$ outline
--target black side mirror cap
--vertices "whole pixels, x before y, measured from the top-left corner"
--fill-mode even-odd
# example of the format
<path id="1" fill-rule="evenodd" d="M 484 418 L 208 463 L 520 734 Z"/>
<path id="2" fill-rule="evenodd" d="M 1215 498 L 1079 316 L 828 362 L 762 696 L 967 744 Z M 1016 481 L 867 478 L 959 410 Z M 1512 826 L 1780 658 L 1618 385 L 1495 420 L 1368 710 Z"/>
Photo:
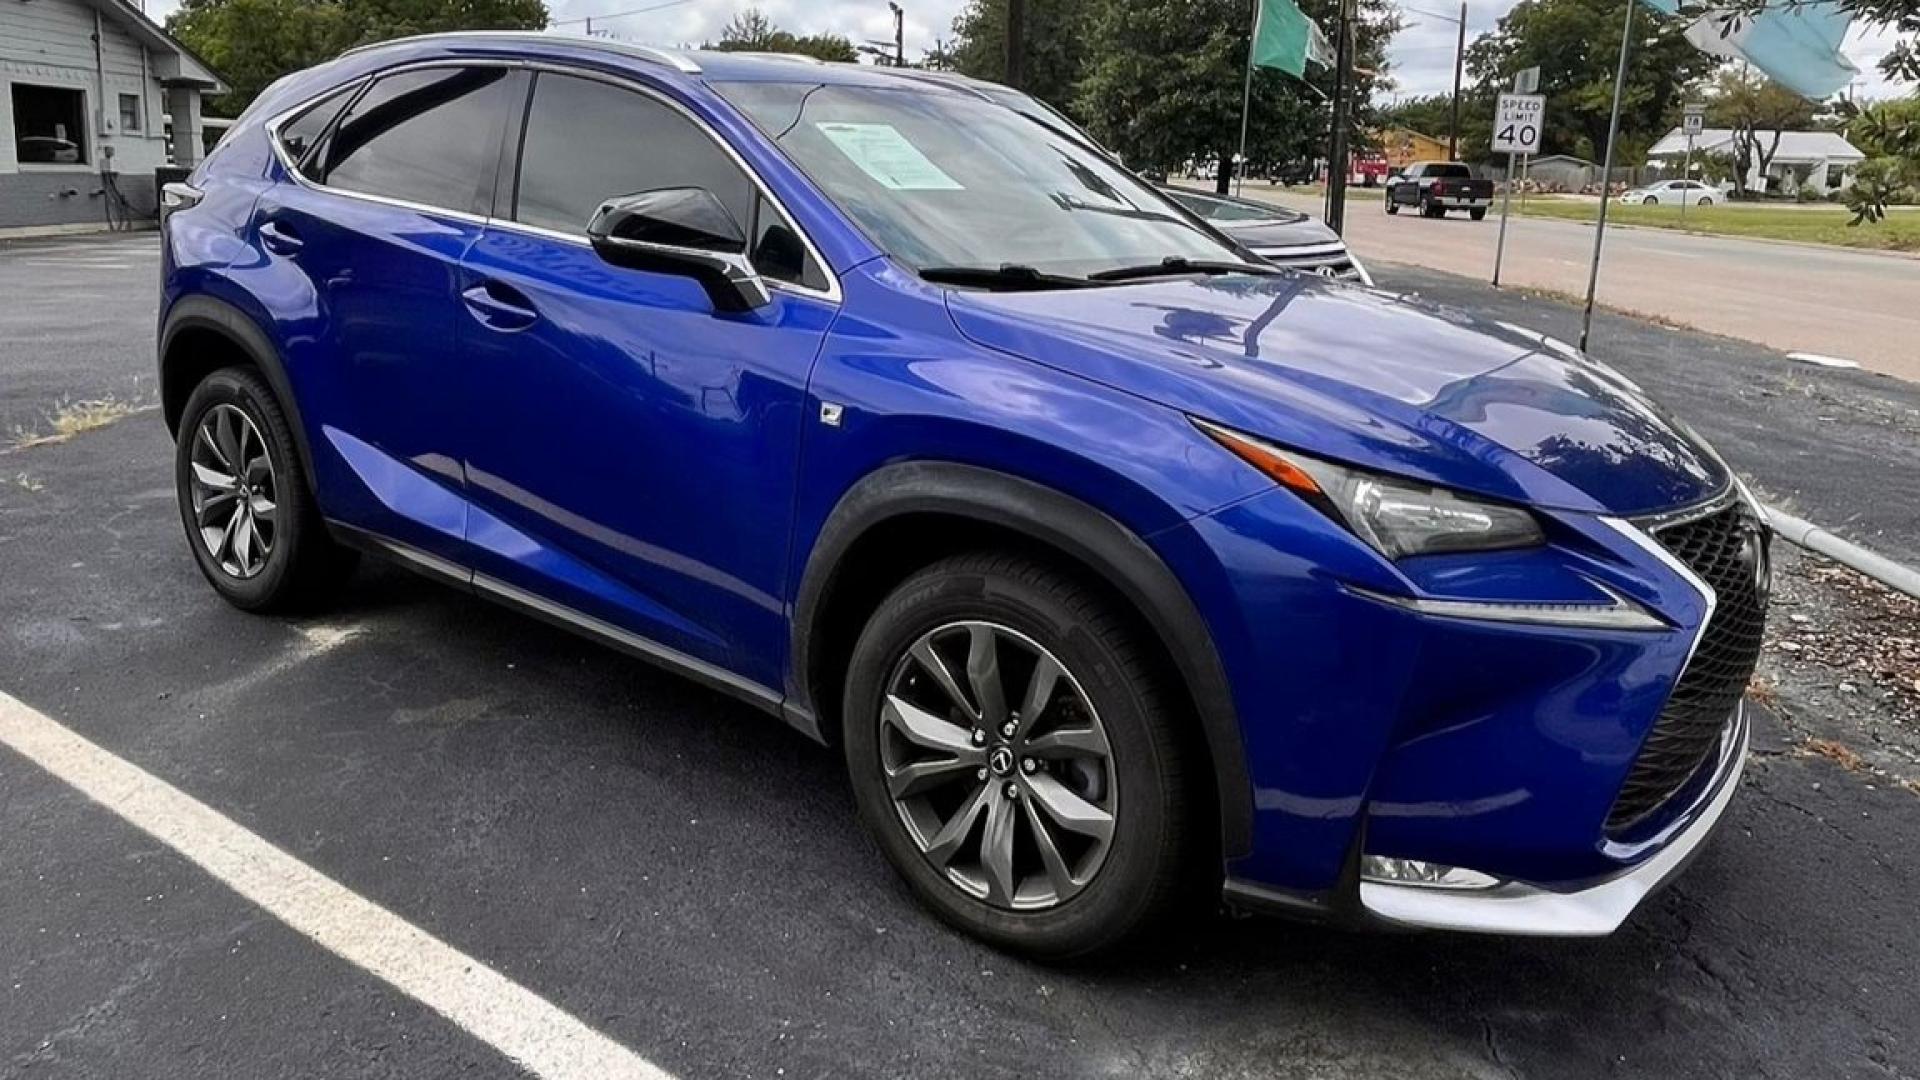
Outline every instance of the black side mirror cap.
<path id="1" fill-rule="evenodd" d="M 710 191 L 696 186 L 652 190 L 610 199 L 599 207 L 588 224 L 587 236 L 601 259 L 616 266 L 689 276 L 702 284 L 717 310 L 731 312 L 751 311 L 770 303 L 770 292 L 748 258 L 745 233 L 721 201 Z"/>

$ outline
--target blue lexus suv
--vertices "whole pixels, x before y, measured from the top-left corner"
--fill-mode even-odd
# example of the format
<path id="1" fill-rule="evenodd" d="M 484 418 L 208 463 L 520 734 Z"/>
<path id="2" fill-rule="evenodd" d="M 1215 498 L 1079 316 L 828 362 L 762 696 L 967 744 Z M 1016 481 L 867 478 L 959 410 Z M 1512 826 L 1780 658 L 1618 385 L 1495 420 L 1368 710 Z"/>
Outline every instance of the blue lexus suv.
<path id="1" fill-rule="evenodd" d="M 1348 923 L 1562 936 L 1607 934 L 1702 846 L 1736 791 L 1749 736 L 1742 695 L 1758 654 L 1770 580 L 1765 516 L 1721 459 L 1623 377 L 1549 337 L 1266 264 L 1072 133 L 968 87 L 862 67 L 525 34 L 451 34 L 371 46 L 281 80 L 260 97 L 189 179 L 166 190 L 158 363 L 191 554 L 217 593 L 244 610 L 285 610 L 318 600 L 367 551 L 698 679 L 843 752 L 858 811 L 880 852 L 932 912 L 999 947 L 1061 958 L 1113 946 L 1198 900 Z"/>

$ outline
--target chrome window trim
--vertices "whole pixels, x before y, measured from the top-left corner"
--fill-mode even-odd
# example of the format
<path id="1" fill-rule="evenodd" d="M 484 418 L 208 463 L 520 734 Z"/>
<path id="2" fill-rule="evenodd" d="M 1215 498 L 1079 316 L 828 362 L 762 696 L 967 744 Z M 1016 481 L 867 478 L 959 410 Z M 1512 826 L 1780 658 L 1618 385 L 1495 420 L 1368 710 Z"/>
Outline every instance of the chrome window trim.
<path id="1" fill-rule="evenodd" d="M 342 109 L 351 109 L 365 89 L 377 79 L 410 71 L 440 68 L 501 67 L 591 79 L 644 95 L 684 117 L 721 150 L 793 230 L 829 282 L 825 290 L 762 276 L 770 288 L 840 304 L 844 296 L 838 275 L 811 238 L 764 179 L 710 124 L 679 102 L 636 79 L 564 64 L 499 57 L 435 58 L 383 68 L 357 77 L 362 85 Z M 458 221 L 591 247 L 584 233 L 575 235 L 498 216 L 484 215 L 326 185 L 306 177 L 287 156 L 278 132 L 283 124 L 327 96 L 353 85 L 354 79 L 313 94 L 273 116 L 264 124 L 272 153 L 296 184 L 314 192 L 365 201 L 411 211 L 445 216 Z M 516 171 L 519 155 L 516 147 Z"/>

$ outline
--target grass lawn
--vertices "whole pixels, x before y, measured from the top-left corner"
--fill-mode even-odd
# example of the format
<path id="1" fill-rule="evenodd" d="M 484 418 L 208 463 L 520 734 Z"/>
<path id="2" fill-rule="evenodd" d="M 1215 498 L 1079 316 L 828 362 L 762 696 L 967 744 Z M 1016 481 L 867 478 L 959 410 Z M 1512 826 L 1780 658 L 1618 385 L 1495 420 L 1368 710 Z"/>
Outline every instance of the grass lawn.
<path id="1" fill-rule="evenodd" d="M 1826 204 L 1800 205 L 1734 204 L 1687 208 L 1684 228 L 1689 231 L 1883 250 L 1920 251 L 1920 208 L 1894 207 L 1880 223 L 1848 226 L 1852 213 L 1841 206 Z M 1631 225 L 1681 229 L 1681 209 L 1676 206 L 1650 206 L 1616 203 L 1609 211 L 1609 222 Z M 1524 214 L 1591 222 L 1598 217 L 1598 200 L 1529 196 Z M 1522 212 L 1517 197 L 1513 209 Z"/>

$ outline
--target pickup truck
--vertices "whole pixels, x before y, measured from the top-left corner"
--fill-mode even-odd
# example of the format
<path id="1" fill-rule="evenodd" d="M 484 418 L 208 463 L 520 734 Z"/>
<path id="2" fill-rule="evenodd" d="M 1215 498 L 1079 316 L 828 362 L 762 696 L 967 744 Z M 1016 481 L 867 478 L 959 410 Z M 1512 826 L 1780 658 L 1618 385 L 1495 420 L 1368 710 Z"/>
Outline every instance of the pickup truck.
<path id="1" fill-rule="evenodd" d="M 1425 217 L 1443 217 L 1448 210 L 1467 210 L 1475 221 L 1484 219 L 1493 202 L 1493 185 L 1491 180 L 1475 179 L 1468 164 L 1454 162 L 1415 162 L 1387 181 L 1384 204 L 1387 214 L 1394 215 L 1403 207 L 1418 207 Z"/>

